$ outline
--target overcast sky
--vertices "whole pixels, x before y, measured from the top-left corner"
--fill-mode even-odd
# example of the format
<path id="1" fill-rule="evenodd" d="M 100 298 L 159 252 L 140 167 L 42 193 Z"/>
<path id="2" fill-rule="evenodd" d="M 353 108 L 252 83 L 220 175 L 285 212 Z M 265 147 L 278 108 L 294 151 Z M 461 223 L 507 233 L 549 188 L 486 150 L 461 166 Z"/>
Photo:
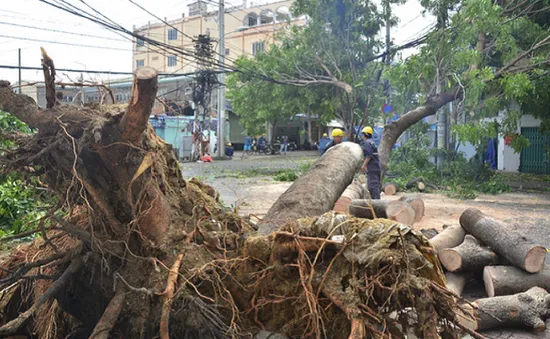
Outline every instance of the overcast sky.
<path id="1" fill-rule="evenodd" d="M 18 48 L 21 48 L 23 66 L 40 67 L 40 46 L 44 47 L 53 59 L 57 68 L 114 71 L 132 71 L 132 45 L 127 36 L 120 36 L 82 18 L 77 17 L 36 0 L 1 0 L 0 9 L 0 65 L 18 66 Z M 400 18 L 400 24 L 392 30 L 392 38 L 395 44 L 401 44 L 417 37 L 431 27 L 433 19 L 424 17 L 421 12 L 422 8 L 417 0 L 408 0 L 406 4 L 394 8 L 394 13 Z M 127 0 L 85 0 L 88 4 L 127 29 L 132 30 L 133 25 L 140 26 L 156 20 Z M 133 0 L 158 16 L 173 19 L 180 17 L 182 13 L 187 13 L 187 5 L 196 0 Z M 18 79 L 17 70 L 0 69 L 0 79 L 6 79 L 13 83 Z M 43 80 L 41 72 L 23 70 L 22 80 Z M 109 75 L 84 76 L 88 79 L 108 79 Z M 79 7 L 84 7 L 81 1 L 74 0 L 65 0 Z M 82 45 L 89 47 L 58 44 L 53 42 Z M 71 72 L 70 76 L 74 79 L 79 75 Z M 236 0 L 228 2 L 235 5 L 241 1 Z M 39 42 L 23 39 L 45 40 Z M 109 78 L 125 77 L 113 75 Z M 37 27 L 43 29 L 35 29 L 30 27 Z M 411 52 L 404 52 L 405 56 Z M 62 33 L 70 32 L 75 34 Z M 84 36 L 91 35 L 98 37 Z"/>

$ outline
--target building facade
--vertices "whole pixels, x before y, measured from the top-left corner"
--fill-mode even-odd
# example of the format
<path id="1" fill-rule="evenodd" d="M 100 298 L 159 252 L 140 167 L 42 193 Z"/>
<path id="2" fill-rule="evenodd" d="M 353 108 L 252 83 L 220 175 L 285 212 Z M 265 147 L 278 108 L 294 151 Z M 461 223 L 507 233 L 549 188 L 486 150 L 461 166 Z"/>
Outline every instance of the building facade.
<path id="1" fill-rule="evenodd" d="M 299 24 L 304 22 L 304 18 L 293 18 L 290 13 L 291 1 L 281 1 L 263 5 L 255 5 L 251 1 L 248 7 L 246 0 L 239 6 L 226 8 L 226 12 L 224 17 L 225 31 L 224 39 L 226 64 L 230 64 L 241 55 L 254 56 L 267 48 L 273 42 L 276 32 L 293 24 Z M 217 40 L 218 34 L 217 11 L 208 11 L 207 2 L 199 1 L 189 5 L 189 16 L 183 16 L 175 20 L 165 20 L 169 25 L 162 22 L 158 23 L 148 23 L 147 25 L 135 28 L 134 32 L 145 37 L 186 50 L 192 53 L 194 52 L 195 44 L 192 39 L 202 35 L 208 35 Z M 133 70 L 145 66 L 154 67 L 158 72 L 169 73 L 186 73 L 196 71 L 199 65 L 193 57 L 178 55 L 177 53 L 159 49 L 138 38 L 133 45 Z M 216 43 L 213 47 L 217 54 Z"/>

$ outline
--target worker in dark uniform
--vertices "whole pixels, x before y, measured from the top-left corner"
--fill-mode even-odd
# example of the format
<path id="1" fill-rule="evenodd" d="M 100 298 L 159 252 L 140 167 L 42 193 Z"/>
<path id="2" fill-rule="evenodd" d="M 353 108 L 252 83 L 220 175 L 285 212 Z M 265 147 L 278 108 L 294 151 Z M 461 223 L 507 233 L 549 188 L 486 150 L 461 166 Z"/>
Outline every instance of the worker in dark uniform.
<path id="1" fill-rule="evenodd" d="M 362 131 L 362 146 L 365 159 L 361 168 L 361 171 L 367 175 L 367 179 L 368 189 L 372 200 L 373 199 L 380 199 L 380 193 L 381 189 L 380 185 L 381 177 L 381 171 L 377 147 L 372 139 L 373 131 L 372 127 L 366 126 Z"/>
<path id="2" fill-rule="evenodd" d="M 332 131 L 332 135 L 333 139 L 327 144 L 322 154 L 326 153 L 327 150 L 333 146 L 334 146 L 341 143 L 343 139 L 344 135 L 344 132 L 340 129 L 337 128 Z"/>

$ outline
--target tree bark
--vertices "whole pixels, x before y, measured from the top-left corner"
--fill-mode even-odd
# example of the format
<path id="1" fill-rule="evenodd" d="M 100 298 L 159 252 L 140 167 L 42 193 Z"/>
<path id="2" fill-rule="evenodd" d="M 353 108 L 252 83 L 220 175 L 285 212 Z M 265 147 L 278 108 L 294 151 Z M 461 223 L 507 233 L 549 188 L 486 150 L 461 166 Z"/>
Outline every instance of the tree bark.
<path id="1" fill-rule="evenodd" d="M 416 196 L 404 196 L 399 199 L 399 201 L 402 201 L 409 204 L 414 210 L 415 212 L 415 222 L 419 222 L 423 217 L 424 216 L 425 208 L 423 200 L 419 197 L 415 195 Z"/>
<path id="2" fill-rule="evenodd" d="M 510 228 L 508 228 L 501 222 L 487 216 L 477 209 L 470 208 L 463 212 L 460 218 L 460 223 L 463 228 L 477 238 L 490 247 L 497 253 L 507 259 L 515 266 L 523 269 L 530 273 L 535 273 L 540 271 L 544 266 L 546 258 L 546 248 L 536 244 Z"/>
<path id="3" fill-rule="evenodd" d="M 463 228 L 459 225 L 453 225 L 448 227 L 440 233 L 431 239 L 430 238 L 430 242 L 436 251 L 437 253 L 443 249 L 448 248 L 452 248 L 460 245 L 464 240 L 466 233 Z"/>
<path id="4" fill-rule="evenodd" d="M 346 189 L 342 194 L 335 204 L 333 210 L 337 212 L 344 213 L 349 213 L 349 207 L 351 204 L 352 200 L 357 199 L 364 199 L 366 196 L 366 190 L 364 186 L 358 183 L 352 182 Z"/>
<path id="5" fill-rule="evenodd" d="M 386 195 L 391 196 L 398 192 L 398 187 L 396 184 L 392 183 L 385 183 L 383 187 L 383 191 Z"/>
<path id="6" fill-rule="evenodd" d="M 457 247 L 444 249 L 440 250 L 438 254 L 442 264 L 449 272 L 457 272 L 466 271 L 473 272 L 482 270 L 485 266 L 490 265 L 498 264 L 499 258 L 494 252 L 487 248 L 480 245 L 480 243 L 472 235 L 466 235 L 463 243 Z"/>
<path id="7" fill-rule="evenodd" d="M 355 174 L 363 159 L 361 147 L 355 143 L 345 142 L 329 149 L 311 168 L 307 173 L 297 179 L 289 188 L 273 205 L 259 224 L 259 234 L 265 235 L 277 230 L 280 226 L 284 225 L 287 221 L 309 216 L 317 216 L 332 209 L 339 198 L 352 181 Z"/>
<path id="8" fill-rule="evenodd" d="M 424 118 L 435 114 L 443 106 L 457 99 L 459 99 L 462 94 L 461 88 L 457 87 L 457 88 L 441 93 L 429 98 L 424 104 L 406 113 L 398 119 L 385 126 L 379 148 L 380 163 L 383 176 L 387 169 L 393 147 L 398 139 L 404 131 Z"/>
<path id="9" fill-rule="evenodd" d="M 397 221 L 406 225 L 413 225 L 415 218 L 415 210 L 408 204 L 400 201 L 380 200 L 358 199 L 352 201 L 349 210 L 350 214 L 357 217 L 371 219 L 380 218 L 384 218 Z"/>
<path id="10" fill-rule="evenodd" d="M 526 291 L 533 287 L 537 286 L 545 289 L 546 290 L 550 290 L 550 269 L 546 266 L 544 269 L 537 273 L 531 274 L 524 271 L 513 266 L 486 266 L 483 272 L 483 278 L 486 292 L 489 297 L 514 294 Z"/>
<path id="11" fill-rule="evenodd" d="M 550 295 L 542 288 L 538 287 L 534 287 L 525 292 L 507 296 L 503 296 L 479 299 L 473 302 L 475 309 L 469 307 L 474 320 L 462 319 L 463 324 L 474 330 L 482 330 L 505 327 L 527 327 L 539 332 L 545 331 L 545 325 L 544 321 L 550 314 Z"/>
<path id="12" fill-rule="evenodd" d="M 141 139 L 141 136 L 147 125 L 156 96 L 157 88 L 157 74 L 156 70 L 150 67 L 142 67 L 135 71 L 134 83 L 129 104 L 126 112 L 122 118 L 120 123 L 120 127 L 123 132 L 121 137 L 131 143 L 135 143 Z"/>

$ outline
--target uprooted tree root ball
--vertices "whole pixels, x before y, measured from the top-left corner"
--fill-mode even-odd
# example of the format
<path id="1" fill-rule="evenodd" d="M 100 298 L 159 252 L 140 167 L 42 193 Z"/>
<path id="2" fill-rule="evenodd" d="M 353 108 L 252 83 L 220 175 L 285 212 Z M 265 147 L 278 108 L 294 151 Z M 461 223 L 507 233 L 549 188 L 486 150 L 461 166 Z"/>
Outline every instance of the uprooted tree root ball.
<path id="1" fill-rule="evenodd" d="M 258 236 L 251 225 L 234 213 L 223 208 L 212 188 L 196 180 L 184 180 L 171 147 L 156 136 L 147 122 L 156 94 L 156 72 L 148 67 L 137 70 L 129 107 L 82 108 L 49 103 L 50 109 L 41 110 L 29 97 L 14 94 L 6 82 L 0 82 L 0 108 L 13 114 L 39 132 L 33 135 L 10 135 L 19 147 L 2 157 L 3 170 L 27 171 L 32 175 L 42 175 L 49 188 L 60 197 L 60 202 L 35 230 L 43 235 L 32 243 L 17 247 L 2 265 L 0 284 L 1 338 L 19 335 L 34 338 L 249 338 L 262 329 L 298 337 L 327 338 L 402 338 L 411 331 L 423 338 L 456 338 L 459 334 L 456 312 L 461 312 L 453 295 L 445 289 L 441 268 L 427 240 L 407 227 L 385 219 L 367 220 L 331 213 L 289 222 L 273 234 Z M 54 75 L 53 62 L 44 65 L 46 76 Z"/>

